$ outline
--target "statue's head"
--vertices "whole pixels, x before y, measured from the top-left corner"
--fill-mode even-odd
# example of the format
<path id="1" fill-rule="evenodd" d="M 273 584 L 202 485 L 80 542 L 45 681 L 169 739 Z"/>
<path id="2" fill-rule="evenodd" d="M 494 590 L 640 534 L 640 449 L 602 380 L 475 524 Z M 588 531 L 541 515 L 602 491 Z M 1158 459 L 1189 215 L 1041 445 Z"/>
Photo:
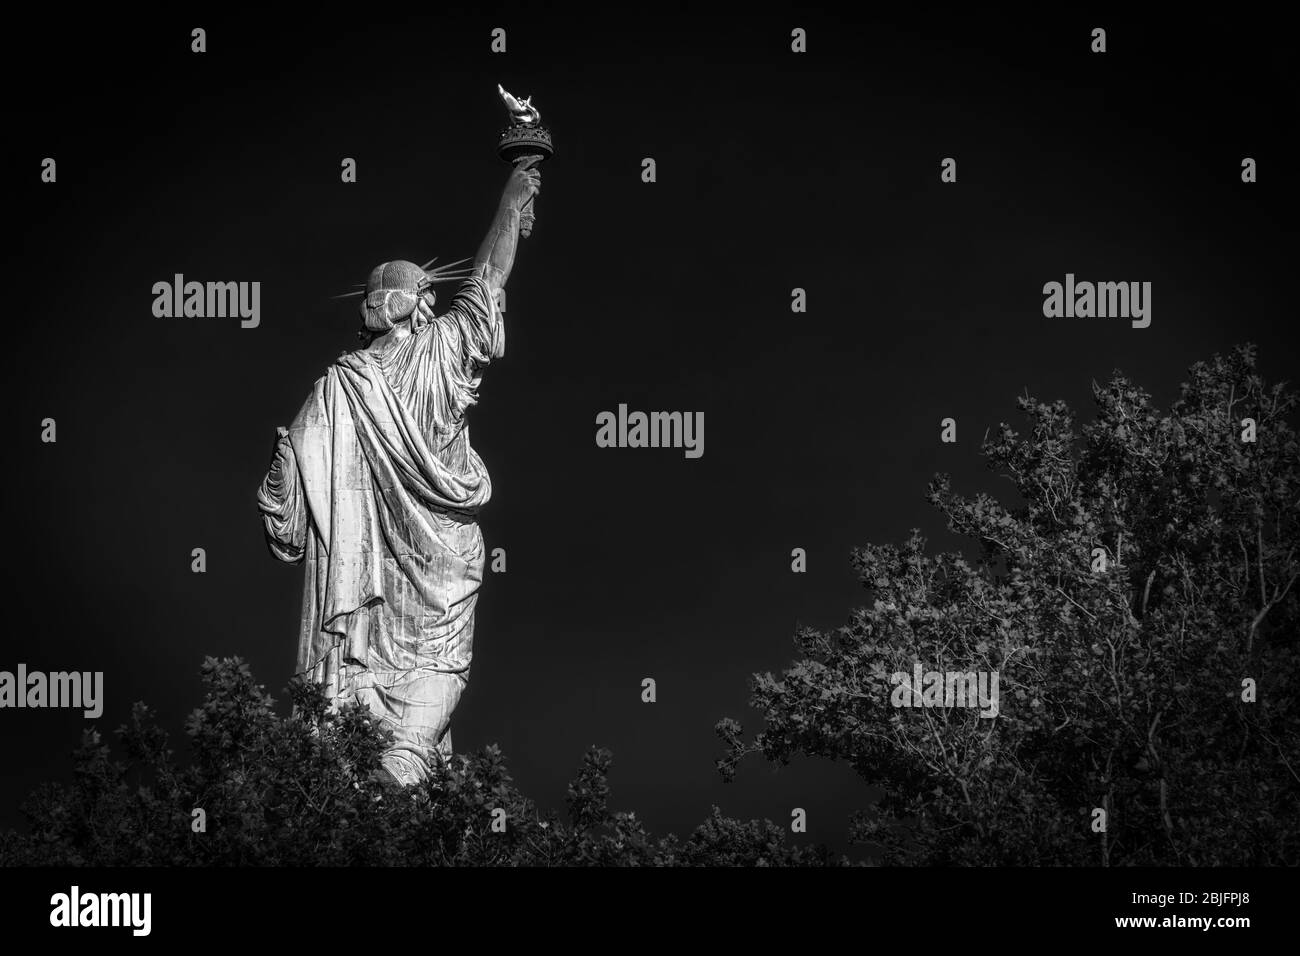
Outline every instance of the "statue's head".
<path id="1" fill-rule="evenodd" d="M 432 288 L 435 278 L 414 263 L 402 259 L 379 264 L 370 274 L 360 308 L 364 326 L 369 331 L 382 334 L 394 328 L 396 324 L 410 318 L 416 311 L 422 299 L 428 308 L 432 309 L 436 296 Z"/>

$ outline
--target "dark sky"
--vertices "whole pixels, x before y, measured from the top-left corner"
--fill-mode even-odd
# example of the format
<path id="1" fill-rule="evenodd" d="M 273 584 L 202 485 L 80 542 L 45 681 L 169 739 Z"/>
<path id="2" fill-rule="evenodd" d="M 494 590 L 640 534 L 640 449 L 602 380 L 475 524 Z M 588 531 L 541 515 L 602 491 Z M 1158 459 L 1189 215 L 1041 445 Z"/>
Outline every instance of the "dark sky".
<path id="1" fill-rule="evenodd" d="M 507 356 L 487 369 L 470 430 L 493 478 L 494 497 L 480 518 L 487 547 L 508 550 L 508 573 L 488 576 L 480 596 L 472 679 L 452 726 L 459 751 L 499 742 L 523 791 L 554 808 L 590 743 L 613 750 L 613 806 L 637 811 L 653 830 L 686 832 L 717 804 L 728 814 L 787 822 L 793 806 L 809 811 L 809 839 L 844 847 L 848 811 L 865 804 L 869 788 L 845 767 L 805 760 L 777 772 L 756 760 L 723 785 L 713 724 L 728 715 L 757 726 L 746 704 L 748 675 L 790 662 L 796 625 L 840 626 L 861 594 L 848 563 L 850 548 L 923 529 L 936 549 L 957 545 L 923 499 L 934 472 L 949 471 L 962 492 L 999 489 L 977 452 L 985 428 L 1016 419 L 1016 394 L 1065 399 L 1090 415 L 1089 383 L 1121 367 L 1167 408 L 1189 363 L 1254 340 L 1268 380 L 1294 375 L 1295 181 L 1284 139 L 1297 117 L 1294 65 L 1277 25 L 1199 20 L 1145 24 L 1106 15 L 943 17 L 877 24 L 814 11 L 707 17 L 695 7 L 607 7 L 587 20 L 539 4 L 393 21 L 321 8 L 310 17 L 157 15 L 76 21 L 45 6 L 9 30 L 6 172 L 19 257 L 9 262 L 11 414 L 6 416 L 7 619 L 0 669 L 104 670 L 107 706 L 99 727 L 111 732 L 140 698 L 155 706 L 181 746 L 183 716 L 199 702 L 202 657 L 241 654 L 273 692 L 292 671 L 303 573 L 268 556 L 254 503 L 277 425 L 289 423 L 324 367 L 355 342 L 355 300 L 332 301 L 382 260 L 472 256 L 489 224 L 507 174 L 493 147 L 504 116 L 494 85 L 533 96 L 558 146 L 544 170 L 535 235 L 523 242 L 509 286 Z M 77 712 L 1 711 L 0 825 L 18 822 L 17 803 L 38 781 L 66 775 L 82 720 Z M 1093 281 L 1152 281 L 1153 322 L 1043 318 L 1041 286 L 1070 272 Z M 705 454 L 595 447 L 595 415 L 619 407 L 704 412 Z M 191 280 L 261 281 L 261 327 L 242 330 L 237 319 L 154 318 L 151 286 L 180 272 Z M 939 443 L 939 419 L 957 418 L 958 444 Z M 1092 27 L 1108 28 L 1108 53 L 1088 52 Z M 208 53 L 189 53 L 191 27 L 207 28 Z M 809 53 L 789 52 L 792 27 L 808 29 Z M 341 158 L 358 159 L 359 183 L 340 183 Z M 38 182 L 42 157 L 57 158 L 57 184 Z M 1259 183 L 1240 182 L 1241 157 L 1258 160 Z M 941 158 L 957 158 L 958 183 L 939 182 Z M 791 548 L 808 549 L 808 573 L 790 573 Z M 492 27 L 507 29 L 508 53 L 489 52 Z M 808 290 L 808 314 L 789 311 L 794 286 Z M 58 444 L 40 443 L 40 421 L 57 419 Z M 658 703 L 640 703 L 642 678 L 657 679 Z M 207 574 L 190 573 L 192 548 L 207 549 Z M 656 159 L 658 182 L 641 182 L 642 158 Z"/>

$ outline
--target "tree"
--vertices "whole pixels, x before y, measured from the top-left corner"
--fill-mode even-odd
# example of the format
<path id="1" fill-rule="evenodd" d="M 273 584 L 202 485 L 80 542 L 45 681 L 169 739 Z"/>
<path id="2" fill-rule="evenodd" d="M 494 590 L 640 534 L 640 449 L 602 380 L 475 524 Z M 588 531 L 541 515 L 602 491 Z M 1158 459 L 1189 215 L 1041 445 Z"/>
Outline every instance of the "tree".
<path id="1" fill-rule="evenodd" d="M 135 704 L 130 722 L 116 732 L 127 759 L 117 762 L 97 732 L 87 731 L 75 756 L 72 783 L 39 787 L 26 804 L 27 831 L 0 834 L 0 864 L 56 866 L 533 865 L 828 865 L 842 863 L 821 848 L 787 845 L 783 832 L 770 823 L 741 823 L 714 813 L 686 842 L 650 836 L 634 814 L 608 810 L 610 753 L 592 748 L 568 791 L 569 822 L 541 812 L 514 787 L 499 749 L 492 745 L 473 755 L 457 755 L 421 786 L 402 789 L 380 772 L 380 758 L 392 736 L 359 703 L 332 710 L 318 686 L 295 680 L 289 687 L 294 712 L 282 717 L 242 660 L 208 658 L 202 670 L 207 696 L 186 723 L 192 759 L 179 766 L 148 706 Z"/>
<path id="2" fill-rule="evenodd" d="M 1074 413 L 1061 401 L 1018 400 L 1029 427 L 1024 437 L 1005 424 L 980 447 L 990 466 L 1010 480 L 1021 502 L 1009 506 L 986 494 L 959 496 L 946 475 L 935 476 L 927 496 L 972 552 L 929 555 L 918 530 L 901 545 L 855 548 L 851 562 L 870 598 L 838 631 L 800 630 L 795 639 L 801 657 L 780 675 L 753 675 L 751 704 L 762 713 L 763 729 L 749 740 L 733 718 L 716 726 L 729 749 L 718 765 L 727 778 L 750 752 L 780 763 L 799 753 L 844 761 L 885 792 L 874 810 L 854 816 L 854 838 L 877 845 L 889 863 L 1073 865 L 1162 864 L 1206 865 L 1294 863 L 1300 856 L 1300 714 L 1297 708 L 1297 530 L 1300 478 L 1295 432 L 1287 420 L 1298 400 L 1285 384 L 1267 386 L 1257 371 L 1254 346 L 1195 365 L 1168 415 L 1157 412 L 1149 395 L 1117 371 L 1107 386 L 1093 385 L 1097 417 L 1076 431 Z M 1000 713 L 990 720 L 971 707 L 895 707 L 918 662 L 925 671 L 999 674 Z"/>

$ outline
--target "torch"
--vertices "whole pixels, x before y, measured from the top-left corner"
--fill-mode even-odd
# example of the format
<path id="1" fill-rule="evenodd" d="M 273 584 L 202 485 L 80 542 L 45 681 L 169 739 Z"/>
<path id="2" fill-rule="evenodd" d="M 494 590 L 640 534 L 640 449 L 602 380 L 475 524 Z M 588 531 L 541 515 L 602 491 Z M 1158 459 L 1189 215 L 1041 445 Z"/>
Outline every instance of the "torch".
<path id="1" fill-rule="evenodd" d="M 498 83 L 498 91 L 510 115 L 510 124 L 501 132 L 497 148 L 499 156 L 506 162 L 517 165 L 532 158 L 543 160 L 553 155 L 552 137 L 549 131 L 540 125 L 540 112 L 530 104 L 531 97 L 516 99 Z M 521 211 L 520 226 L 520 235 L 527 238 L 531 233 L 535 217 L 532 197 Z"/>

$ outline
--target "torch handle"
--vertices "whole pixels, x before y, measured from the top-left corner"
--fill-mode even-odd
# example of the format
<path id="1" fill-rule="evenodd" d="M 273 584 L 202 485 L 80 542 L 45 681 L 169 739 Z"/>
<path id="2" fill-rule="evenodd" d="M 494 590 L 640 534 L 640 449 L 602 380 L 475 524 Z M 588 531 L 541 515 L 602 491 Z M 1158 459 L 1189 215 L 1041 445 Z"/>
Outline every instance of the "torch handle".
<path id="1" fill-rule="evenodd" d="M 531 197 L 521 210 L 520 223 L 520 235 L 525 238 L 530 237 L 535 220 L 534 199 Z M 515 167 L 531 159 L 544 159 L 540 154 L 529 154 L 514 158 Z"/>

